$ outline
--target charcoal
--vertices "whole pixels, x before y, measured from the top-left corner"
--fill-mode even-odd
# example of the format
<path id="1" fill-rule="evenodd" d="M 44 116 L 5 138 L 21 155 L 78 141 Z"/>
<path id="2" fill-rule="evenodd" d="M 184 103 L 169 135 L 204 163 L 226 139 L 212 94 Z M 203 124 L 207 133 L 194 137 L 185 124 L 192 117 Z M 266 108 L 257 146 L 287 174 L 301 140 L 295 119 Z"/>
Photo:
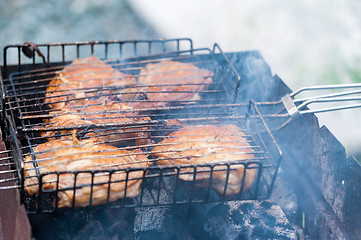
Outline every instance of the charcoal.
<path id="1" fill-rule="evenodd" d="M 135 213 L 134 209 L 130 208 L 106 208 L 104 209 L 100 209 L 93 213 L 93 217 L 101 222 L 103 226 L 104 230 L 109 238 L 114 239 L 125 239 L 127 238 L 134 239 L 133 229 L 133 225 Z"/>
<path id="2" fill-rule="evenodd" d="M 185 225 L 186 221 L 185 214 L 182 210 L 185 206 L 175 207 L 166 206 L 164 207 L 154 207 L 140 208 L 136 210 L 137 214 L 136 215 L 134 223 L 134 232 L 137 239 L 145 240 L 150 239 L 185 239 L 184 235 L 188 232 Z"/>
<path id="3" fill-rule="evenodd" d="M 129 224 L 128 222 L 124 220 L 119 220 L 121 221 L 118 221 L 114 223 L 110 226 L 107 228 L 109 233 L 113 233 L 122 232 L 126 230 L 128 228 Z"/>
<path id="4" fill-rule="evenodd" d="M 82 229 L 78 232 L 74 239 L 75 240 L 87 239 L 91 240 L 100 239 L 107 239 L 102 225 L 100 221 L 89 221 L 87 225 Z"/>
<path id="5" fill-rule="evenodd" d="M 35 239 L 60 240 L 68 240 L 73 239 L 76 234 L 87 225 L 91 217 L 88 211 L 77 211 L 72 213 L 65 212 L 61 212 L 55 215 L 53 214 L 29 215 L 29 219 L 32 225 L 32 229 Z"/>
<path id="6" fill-rule="evenodd" d="M 174 188 L 176 181 L 174 177 L 164 177 L 160 183 L 159 178 L 146 180 L 146 186 L 144 189 L 143 194 L 141 199 L 137 198 L 137 200 L 144 206 L 150 206 L 148 207 L 135 208 L 134 230 L 135 238 L 143 240 L 152 239 L 189 239 L 189 237 L 185 238 L 185 234 L 187 233 L 185 226 L 187 210 L 187 206 L 182 205 L 180 206 L 169 205 L 171 206 L 152 207 L 152 204 L 163 203 L 171 203 L 174 192 Z"/>
<path id="7" fill-rule="evenodd" d="M 120 237 L 116 234 L 112 236 L 111 239 L 112 240 L 118 240 L 122 238 L 118 238 Z M 125 240 L 124 237 L 123 239 Z"/>
<path id="8" fill-rule="evenodd" d="M 280 207 L 269 201 L 245 201 L 241 202 L 237 201 L 231 202 L 200 205 L 196 207 L 192 207 L 190 217 L 189 223 L 192 233 L 196 239 L 279 239 L 295 239 L 296 237 L 295 231 L 289 223 L 286 217 Z"/>
<path id="9" fill-rule="evenodd" d="M 142 192 L 135 198 L 135 202 L 141 206 L 152 206 L 162 204 L 168 204 L 172 203 L 172 198 L 174 194 L 175 184 L 176 180 L 174 176 L 164 177 L 157 177 L 162 173 L 158 170 L 151 171 L 147 174 L 150 176 L 156 176 L 155 178 L 151 177 L 145 179 L 143 183 L 143 187 L 140 191 Z"/>
<path id="10" fill-rule="evenodd" d="M 101 209 L 97 215 L 97 218 L 102 220 L 102 222 L 108 226 L 112 225 L 117 222 L 127 222 L 129 226 L 129 224 L 134 220 L 134 209 L 130 208 L 107 208 L 105 209 Z"/>

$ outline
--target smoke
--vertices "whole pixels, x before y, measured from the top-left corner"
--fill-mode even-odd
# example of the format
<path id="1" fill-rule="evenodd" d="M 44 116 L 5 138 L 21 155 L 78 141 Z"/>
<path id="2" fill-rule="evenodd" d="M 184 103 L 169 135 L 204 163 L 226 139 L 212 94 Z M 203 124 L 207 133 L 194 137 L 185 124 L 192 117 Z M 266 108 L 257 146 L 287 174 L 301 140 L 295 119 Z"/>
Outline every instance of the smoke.
<path id="1" fill-rule="evenodd" d="M 257 0 L 248 2 L 235 0 L 221 1 L 197 1 L 185 0 L 177 3 L 163 0 L 148 1 L 140 0 L 128 1 L 135 10 L 143 16 L 149 23 L 157 28 L 161 34 L 167 37 L 182 36 L 190 36 L 194 41 L 196 47 L 212 46 L 215 41 L 226 51 L 259 50 L 271 67 L 273 74 L 279 75 L 293 90 L 303 86 L 334 83 L 345 83 L 353 81 L 360 81 L 361 74 L 359 70 L 361 54 L 361 19 L 360 14 L 361 4 L 357 1 L 346 1 L 338 0 L 330 2 L 325 0 L 315 2 L 311 0 L 293 2 Z M 360 118 L 360 110 L 354 110 L 359 114 L 347 113 L 341 113 L 345 117 L 341 117 L 339 112 L 325 116 L 320 115 L 323 123 L 327 125 L 346 146 L 348 153 L 358 152 L 361 140 L 361 129 L 355 120 Z M 270 84 L 269 80 L 263 79 L 263 83 Z"/>

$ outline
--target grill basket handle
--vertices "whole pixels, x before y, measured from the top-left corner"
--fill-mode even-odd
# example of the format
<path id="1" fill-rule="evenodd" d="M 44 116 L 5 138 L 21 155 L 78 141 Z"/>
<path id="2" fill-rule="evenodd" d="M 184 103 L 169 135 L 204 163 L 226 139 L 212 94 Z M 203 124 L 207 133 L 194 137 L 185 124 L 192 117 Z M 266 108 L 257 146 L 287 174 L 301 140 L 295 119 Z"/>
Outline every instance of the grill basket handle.
<path id="1" fill-rule="evenodd" d="M 361 83 L 357 83 L 353 84 L 345 84 L 329 85 L 325 85 L 306 87 L 301 88 L 293 92 L 282 97 L 281 99 L 288 113 L 292 118 L 296 118 L 304 114 L 315 113 L 327 112 L 340 110 L 357 108 L 361 107 L 361 103 L 344 105 L 343 106 L 329 107 L 318 109 L 305 109 L 308 105 L 316 103 L 346 102 L 359 101 L 361 100 Z M 306 98 L 294 99 L 295 96 L 302 92 L 332 89 L 336 90 L 341 89 L 350 89 L 355 88 L 359 90 L 341 92 L 309 97 Z"/>

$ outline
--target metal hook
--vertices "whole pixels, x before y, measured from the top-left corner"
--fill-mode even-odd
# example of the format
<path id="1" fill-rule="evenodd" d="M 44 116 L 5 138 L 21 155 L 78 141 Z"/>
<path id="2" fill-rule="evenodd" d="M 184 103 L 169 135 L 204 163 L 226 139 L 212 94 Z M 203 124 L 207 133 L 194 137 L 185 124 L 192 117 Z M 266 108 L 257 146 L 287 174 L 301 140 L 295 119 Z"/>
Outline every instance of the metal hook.
<path id="1" fill-rule="evenodd" d="M 41 52 L 37 45 L 31 42 L 25 42 L 23 47 L 22 48 L 22 52 L 29 58 L 34 58 L 35 54 L 35 51 L 38 55 L 38 56 L 42 58 L 44 63 L 47 67 L 50 67 L 50 65 L 46 60 L 44 56 Z"/>

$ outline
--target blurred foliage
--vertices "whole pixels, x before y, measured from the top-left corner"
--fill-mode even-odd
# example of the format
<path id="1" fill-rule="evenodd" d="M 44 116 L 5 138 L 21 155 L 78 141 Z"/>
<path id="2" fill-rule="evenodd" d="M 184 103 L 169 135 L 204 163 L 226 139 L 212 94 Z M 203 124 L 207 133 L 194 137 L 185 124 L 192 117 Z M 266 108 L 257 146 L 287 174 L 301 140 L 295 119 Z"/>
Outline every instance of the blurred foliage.
<path id="1" fill-rule="evenodd" d="M 361 58 L 357 58 L 355 61 L 355 64 L 348 66 L 347 71 L 347 72 L 351 79 L 351 81 L 357 83 L 361 83 Z"/>
<path id="2" fill-rule="evenodd" d="M 320 84 L 332 84 L 355 83 L 361 83 L 361 58 L 356 57 L 350 60 L 344 60 L 340 59 L 337 61 L 333 60 L 326 64 L 326 62 L 320 71 L 319 80 Z"/>

